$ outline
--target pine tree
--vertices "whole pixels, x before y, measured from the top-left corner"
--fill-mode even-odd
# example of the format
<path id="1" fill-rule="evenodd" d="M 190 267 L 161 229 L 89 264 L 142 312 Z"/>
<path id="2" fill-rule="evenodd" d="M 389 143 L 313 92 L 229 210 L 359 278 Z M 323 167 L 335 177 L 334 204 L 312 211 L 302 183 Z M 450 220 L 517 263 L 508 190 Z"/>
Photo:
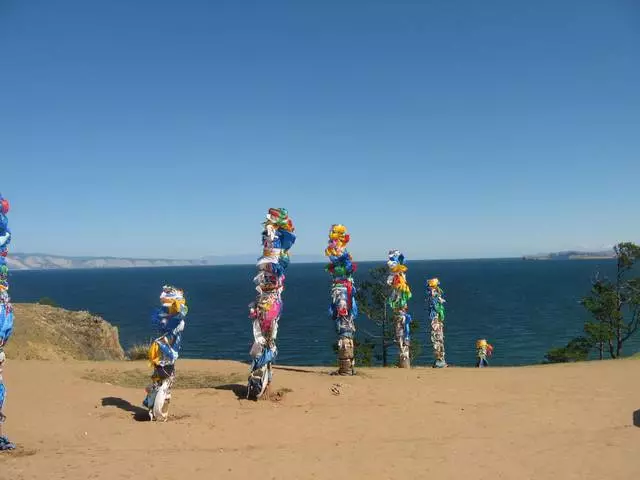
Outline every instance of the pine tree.
<path id="1" fill-rule="evenodd" d="M 616 278 L 612 280 L 596 276 L 589 295 L 584 298 L 581 303 L 592 315 L 593 319 L 584 323 L 584 335 L 571 340 L 567 346 L 550 350 L 545 357 L 550 363 L 586 360 L 593 349 L 597 351 L 599 359 L 604 359 L 606 351 L 610 358 L 618 358 L 622 355 L 624 343 L 636 333 L 640 325 L 640 277 L 631 276 L 638 271 L 633 268 L 640 257 L 640 246 L 630 242 L 624 242 L 613 247 L 616 257 Z"/>

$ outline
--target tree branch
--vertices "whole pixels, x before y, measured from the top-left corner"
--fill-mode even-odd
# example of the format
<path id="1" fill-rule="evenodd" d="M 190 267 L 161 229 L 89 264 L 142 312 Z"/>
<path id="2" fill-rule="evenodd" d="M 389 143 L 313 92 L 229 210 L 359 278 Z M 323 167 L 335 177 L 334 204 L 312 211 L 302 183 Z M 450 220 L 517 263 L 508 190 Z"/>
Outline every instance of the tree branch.
<path id="1" fill-rule="evenodd" d="M 635 306 L 637 307 L 633 310 L 632 317 L 629 323 L 624 326 L 627 332 L 623 339 L 624 342 L 629 339 L 637 330 L 640 325 L 640 306 Z"/>
<path id="2" fill-rule="evenodd" d="M 357 329 L 361 332 L 365 333 L 367 335 L 371 338 L 379 339 L 384 337 L 381 337 L 383 336 L 373 334 L 366 330 L 361 328 Z"/>

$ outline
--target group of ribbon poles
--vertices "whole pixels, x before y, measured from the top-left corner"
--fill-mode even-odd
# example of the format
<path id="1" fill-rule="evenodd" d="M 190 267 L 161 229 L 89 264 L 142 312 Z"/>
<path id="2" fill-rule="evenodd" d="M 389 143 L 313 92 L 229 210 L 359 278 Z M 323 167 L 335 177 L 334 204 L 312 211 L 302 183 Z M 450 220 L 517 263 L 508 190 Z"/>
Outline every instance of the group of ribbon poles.
<path id="1" fill-rule="evenodd" d="M 285 272 L 289 264 L 289 250 L 295 242 L 294 227 L 285 208 L 270 208 L 263 224 L 262 241 L 263 252 L 257 263 L 258 272 L 254 279 L 257 293 L 256 299 L 249 305 L 249 315 L 253 325 L 254 342 L 250 352 L 252 359 L 246 397 L 254 399 L 263 397 L 273 379 L 272 365 L 278 354 L 276 343 L 279 322 L 282 312 L 282 293 L 284 289 Z M 331 278 L 329 315 L 335 326 L 337 337 L 338 375 L 354 375 L 355 359 L 355 320 L 358 314 L 356 295 L 357 291 L 353 276 L 356 266 L 347 248 L 351 237 L 343 224 L 335 224 L 331 226 L 325 254 L 330 260 L 326 268 Z M 408 369 L 411 365 L 410 342 L 410 327 L 412 318 L 408 310 L 408 303 L 412 295 L 406 276 L 407 268 L 404 255 L 398 250 L 391 250 L 388 254 L 387 266 L 388 270 L 387 283 L 390 289 L 387 305 L 391 308 L 395 330 L 395 341 L 399 351 L 398 366 Z M 427 305 L 431 328 L 431 338 L 434 354 L 434 367 L 446 367 L 444 344 L 444 297 L 437 278 L 427 281 Z"/>

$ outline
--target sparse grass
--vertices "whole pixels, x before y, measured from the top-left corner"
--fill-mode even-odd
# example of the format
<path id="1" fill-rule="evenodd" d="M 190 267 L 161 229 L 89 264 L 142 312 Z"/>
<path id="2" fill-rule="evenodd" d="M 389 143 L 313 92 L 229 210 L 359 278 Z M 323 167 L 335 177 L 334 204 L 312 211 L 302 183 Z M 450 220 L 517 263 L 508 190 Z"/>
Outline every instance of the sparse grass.
<path id="1" fill-rule="evenodd" d="M 264 401 L 279 402 L 283 400 L 287 394 L 293 392 L 293 390 L 289 388 L 285 387 L 284 388 L 280 388 L 274 391 L 268 386 L 264 393 L 258 400 L 260 401 Z"/>
<path id="2" fill-rule="evenodd" d="M 143 388 L 149 384 L 152 372 L 151 368 L 145 370 L 141 369 L 123 370 L 125 369 L 91 369 L 86 371 L 82 376 L 83 379 L 101 383 L 108 383 L 119 386 L 130 388 Z M 176 381 L 173 388 L 178 389 L 199 389 L 214 388 L 224 385 L 232 384 L 240 382 L 245 382 L 246 378 L 240 374 L 236 373 L 230 374 L 214 374 L 203 371 L 198 371 L 180 370 L 178 366 L 176 377 Z"/>
<path id="3" fill-rule="evenodd" d="M 20 445 L 19 445 L 15 448 L 17 449 L 5 451 L 4 450 L 3 455 L 13 457 L 25 457 L 32 456 L 36 454 L 37 454 L 37 450 L 33 449 L 27 449 Z"/>
<path id="4" fill-rule="evenodd" d="M 144 360 L 148 359 L 148 352 L 150 347 L 150 343 L 136 343 L 129 348 L 126 352 L 127 359 L 133 361 L 140 360 Z"/>
<path id="5" fill-rule="evenodd" d="M 287 394 L 293 392 L 293 390 L 289 388 L 285 387 L 284 388 L 280 388 L 274 392 L 272 392 L 269 396 L 269 400 L 273 402 L 279 402 L 283 400 Z"/>

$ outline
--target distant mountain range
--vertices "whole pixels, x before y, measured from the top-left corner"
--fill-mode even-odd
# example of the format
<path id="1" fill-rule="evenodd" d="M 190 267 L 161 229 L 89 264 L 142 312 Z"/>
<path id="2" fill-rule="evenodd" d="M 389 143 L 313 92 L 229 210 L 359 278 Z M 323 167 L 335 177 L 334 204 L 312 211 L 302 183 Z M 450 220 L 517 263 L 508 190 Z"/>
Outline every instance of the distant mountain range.
<path id="1" fill-rule="evenodd" d="M 15 270 L 70 269 L 116 268 L 195 266 L 231 265 L 254 264 L 259 256 L 254 254 L 245 254 L 221 256 L 207 256 L 197 259 L 136 258 L 126 257 L 82 257 L 55 255 L 36 253 L 11 253 L 6 257 L 9 268 Z M 615 258 L 614 252 L 609 250 L 591 252 L 577 251 L 567 251 L 523 256 L 522 260 L 568 260 L 591 259 L 604 259 Z M 326 258 L 321 255 L 297 255 L 293 253 L 291 257 L 292 263 L 326 263 Z"/>
<path id="2" fill-rule="evenodd" d="M 19 270 L 64 269 L 109 268 L 163 267 L 184 266 L 226 265 L 239 264 L 252 264 L 256 262 L 258 255 L 205 256 L 199 259 L 190 260 L 151 258 L 103 257 L 76 257 L 44 254 L 10 253 L 7 257 L 7 263 L 10 269 Z M 292 255 L 291 263 L 308 263 L 325 262 L 324 256 L 319 255 Z"/>
<path id="3" fill-rule="evenodd" d="M 523 256 L 523 260 L 569 260 L 592 259 L 610 259 L 615 258 L 615 254 L 613 250 L 604 250 L 602 251 L 589 252 L 579 251 L 566 251 L 534 255 Z"/>
<path id="4" fill-rule="evenodd" d="M 213 265 L 254 264 L 257 260 L 259 255 L 253 254 L 242 254 L 238 255 L 216 256 L 206 256 L 202 258 L 206 265 Z M 326 256 L 320 255 L 298 254 L 294 252 L 290 252 L 291 260 L 292 263 L 322 263 L 327 262 Z"/>

